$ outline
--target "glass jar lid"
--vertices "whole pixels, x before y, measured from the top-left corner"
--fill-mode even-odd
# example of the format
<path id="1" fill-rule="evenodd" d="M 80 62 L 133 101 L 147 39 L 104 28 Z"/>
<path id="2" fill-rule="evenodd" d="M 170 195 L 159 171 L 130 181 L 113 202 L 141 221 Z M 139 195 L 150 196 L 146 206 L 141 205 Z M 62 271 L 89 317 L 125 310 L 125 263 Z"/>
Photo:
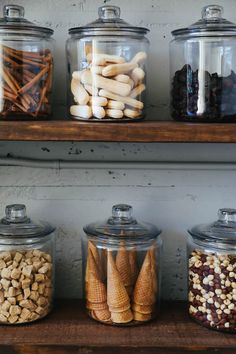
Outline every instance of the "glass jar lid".
<path id="1" fill-rule="evenodd" d="M 116 6 L 104 5 L 105 6 L 99 7 L 98 12 L 99 18 L 95 21 L 86 25 L 87 26 L 78 27 L 69 29 L 69 34 L 97 35 L 124 35 L 129 33 L 139 35 L 144 35 L 149 32 L 149 29 L 143 27 L 139 27 L 133 26 L 126 22 L 120 18 L 121 12 L 120 8 Z"/>
<path id="2" fill-rule="evenodd" d="M 157 227 L 149 223 L 138 222 L 133 216 L 133 210 L 132 206 L 124 204 L 121 204 L 113 206 L 112 211 L 112 216 L 107 220 L 102 222 L 98 222 L 92 223 L 88 225 L 84 228 L 85 233 L 90 237 L 96 238 L 101 241 L 107 242 L 115 245 L 121 241 L 138 243 L 142 243 L 149 242 L 156 239 L 161 232 Z"/>
<path id="3" fill-rule="evenodd" d="M 186 28 L 179 29 L 172 31 L 172 35 L 175 36 L 187 35 L 194 36 L 198 35 L 201 36 L 213 35 L 217 35 L 217 31 L 219 36 L 228 35 L 236 35 L 236 24 L 233 23 L 227 20 L 222 17 L 224 10 L 222 6 L 216 5 L 207 5 L 202 10 L 202 17 L 200 20 Z"/>
<path id="4" fill-rule="evenodd" d="M 194 240 L 198 240 L 204 242 L 208 242 L 218 244 L 226 244 L 236 246 L 236 209 L 225 208 L 218 211 L 218 220 L 210 224 L 204 224 L 193 227 L 191 230 L 188 230 L 189 234 L 192 236 Z"/>
<path id="5" fill-rule="evenodd" d="M 16 5 L 5 5 L 3 8 L 3 18 L 0 18 L 0 34 L 2 33 L 13 34 L 20 34 L 18 33 L 22 32 L 25 34 L 34 35 L 46 35 L 50 37 L 54 32 L 53 30 L 45 27 L 38 26 L 24 18 L 24 7 Z"/>
<path id="6" fill-rule="evenodd" d="M 10 205 L 6 206 L 5 211 L 5 217 L 0 220 L 0 238 L 12 237 L 13 238 L 40 237 L 45 236 L 53 232 L 56 229 L 47 223 L 39 221 L 39 222 L 32 221 L 26 214 L 26 206 L 21 204 Z"/>

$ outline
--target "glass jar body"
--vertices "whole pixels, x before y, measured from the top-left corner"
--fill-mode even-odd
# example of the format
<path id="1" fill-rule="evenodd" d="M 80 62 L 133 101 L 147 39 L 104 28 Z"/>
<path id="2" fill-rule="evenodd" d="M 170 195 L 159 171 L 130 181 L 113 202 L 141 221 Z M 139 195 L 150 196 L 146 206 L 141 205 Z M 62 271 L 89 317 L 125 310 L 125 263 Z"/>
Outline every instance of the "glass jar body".
<path id="1" fill-rule="evenodd" d="M 55 248 L 54 239 L 54 233 L 50 235 L 36 238 L 24 237 L 10 238 L 6 237 L 6 239 L 1 238 L 0 243 L 0 323 L 4 324 L 13 325 L 32 322 L 40 319 L 44 317 L 51 311 L 53 304 L 54 280 L 54 252 Z"/>
<path id="2" fill-rule="evenodd" d="M 232 122 L 236 121 L 236 107 L 235 103 L 236 91 L 236 36 L 213 34 L 209 35 L 195 36 L 179 36 L 170 43 L 171 87 L 171 112 L 172 116 L 175 120 L 195 122 Z"/>
<path id="3" fill-rule="evenodd" d="M 196 242 L 189 238 L 188 247 L 188 295 L 189 313 L 192 319 L 205 327 L 221 331 L 236 333 L 236 284 L 235 280 L 236 258 L 236 248 L 227 246 L 226 244 L 216 248 L 214 244 L 209 244 Z"/>
<path id="4" fill-rule="evenodd" d="M 110 35 L 98 35 L 84 36 L 72 35 L 67 42 L 68 76 L 68 110 L 71 117 L 82 120 L 92 120 L 101 122 L 112 121 L 116 121 L 120 122 L 138 120 L 144 118 L 145 114 L 146 94 L 146 65 L 149 42 L 144 36 L 117 35 L 110 33 Z"/>
<path id="5" fill-rule="evenodd" d="M 28 120 L 47 119 L 51 117 L 52 113 L 52 91 L 53 69 L 53 54 L 54 40 L 48 36 L 30 35 L 23 32 L 15 33 L 9 30 L 8 34 L 0 33 L 0 64 L 2 72 L 2 79 L 0 85 L 0 120 Z"/>
<path id="6" fill-rule="evenodd" d="M 133 244 L 124 240 L 121 241 L 117 240 L 117 244 L 111 244 L 104 242 L 100 242 L 92 236 L 87 235 L 88 239 L 83 239 L 84 278 L 86 305 L 87 312 L 90 317 L 99 322 L 110 325 L 127 326 L 141 325 L 156 318 L 159 310 L 160 293 L 161 285 L 161 256 L 162 242 L 160 238 L 148 243 Z"/>

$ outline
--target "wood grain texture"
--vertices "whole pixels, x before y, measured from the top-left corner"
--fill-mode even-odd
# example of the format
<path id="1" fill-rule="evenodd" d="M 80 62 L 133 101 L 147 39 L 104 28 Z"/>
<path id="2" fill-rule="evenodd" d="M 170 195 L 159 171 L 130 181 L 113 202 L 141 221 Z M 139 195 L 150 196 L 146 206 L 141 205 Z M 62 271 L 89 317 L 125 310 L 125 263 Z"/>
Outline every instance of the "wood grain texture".
<path id="1" fill-rule="evenodd" d="M 114 142 L 138 142 L 142 143 L 157 142 L 182 142 L 221 143 L 236 143 L 236 124 L 232 124 L 202 123 L 188 123 L 169 121 L 146 121 L 127 123 L 106 123 L 84 122 L 68 120 L 52 120 L 50 121 L 0 121 L 0 140 L 5 141 L 91 141 Z"/>
<path id="2" fill-rule="evenodd" d="M 59 301 L 54 310 L 48 318 L 30 325 L 14 326 L 1 326 L 0 333 L 0 353 L 9 354 L 36 354 L 93 353 L 107 354 L 112 352 L 117 353 L 170 353 L 168 354 L 191 352 L 197 353 L 216 352 L 223 354 L 236 352 L 236 336 L 231 334 L 226 334 L 220 333 L 206 329 L 194 323 L 188 318 L 185 304 L 177 302 L 162 305 L 162 310 L 159 319 L 143 326 L 122 328 L 124 327 L 113 327 L 100 324 L 88 318 L 84 310 L 83 302 L 76 300 Z"/>

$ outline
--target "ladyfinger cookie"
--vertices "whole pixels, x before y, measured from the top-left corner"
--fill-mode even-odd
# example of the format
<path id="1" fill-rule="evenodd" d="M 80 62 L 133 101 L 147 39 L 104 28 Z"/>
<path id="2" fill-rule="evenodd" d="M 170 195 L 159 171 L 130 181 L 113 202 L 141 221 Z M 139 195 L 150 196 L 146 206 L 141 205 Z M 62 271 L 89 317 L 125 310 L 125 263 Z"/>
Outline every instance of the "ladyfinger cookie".
<path id="1" fill-rule="evenodd" d="M 96 106 L 101 107 L 107 106 L 108 102 L 107 98 L 103 97 L 98 97 L 100 96 L 96 97 L 92 96 L 89 101 L 89 102 L 92 106 Z"/>
<path id="2" fill-rule="evenodd" d="M 132 98 L 136 98 L 140 95 L 141 95 L 142 92 L 145 91 L 146 87 L 144 84 L 141 84 L 139 85 L 131 91 L 130 96 Z"/>
<path id="3" fill-rule="evenodd" d="M 101 119 L 105 117 L 106 115 L 106 113 L 104 108 L 100 106 L 92 106 L 92 110 L 93 116 L 99 119 Z"/>
<path id="4" fill-rule="evenodd" d="M 108 63 L 113 63 L 118 64 L 125 63 L 125 59 L 122 57 L 114 55 L 104 54 L 98 54 L 90 53 L 87 55 L 87 59 L 90 63 L 91 61 L 93 65 L 105 65 Z"/>
<path id="5" fill-rule="evenodd" d="M 116 76 L 113 78 L 117 81 L 124 83 L 129 83 L 130 77 L 128 75 L 122 74 L 120 74 Z"/>
<path id="6" fill-rule="evenodd" d="M 125 109 L 125 104 L 122 102 L 117 101 L 109 100 L 107 106 L 108 109 L 123 110 Z"/>
<path id="7" fill-rule="evenodd" d="M 138 52 L 133 58 L 131 61 L 132 63 L 141 64 L 146 61 L 147 57 L 147 54 L 144 52 Z"/>
<path id="8" fill-rule="evenodd" d="M 88 93 L 92 96 L 98 96 L 98 88 L 94 86 L 90 85 L 86 85 L 85 83 L 84 87 Z"/>
<path id="9" fill-rule="evenodd" d="M 136 63 L 125 63 L 123 64 L 115 64 L 109 65 L 104 68 L 102 72 L 102 75 L 105 77 L 109 77 L 116 76 L 120 74 L 124 74 L 128 73 L 134 69 L 138 66 Z"/>
<path id="10" fill-rule="evenodd" d="M 85 89 L 80 83 L 80 81 L 74 78 L 72 78 L 71 85 L 71 91 L 73 94 L 75 98 L 76 102 L 77 102 L 81 105 L 85 105 L 88 103 L 89 99 L 89 95 L 87 91 Z"/>
<path id="11" fill-rule="evenodd" d="M 130 118 L 136 118 L 140 116 L 141 116 L 142 112 L 139 110 L 125 109 L 124 112 L 124 116 Z"/>
<path id="12" fill-rule="evenodd" d="M 122 83 L 115 80 L 105 78 L 99 75 L 92 74 L 89 70 L 87 70 L 82 73 L 81 80 L 81 82 L 84 84 L 94 85 L 99 88 L 101 88 L 122 96 L 129 96 L 129 95 L 131 91 L 131 86 L 127 84 Z"/>
<path id="13" fill-rule="evenodd" d="M 119 119 L 123 118 L 123 111 L 119 110 L 111 109 L 107 109 L 106 111 L 106 115 L 111 118 L 118 119 Z"/>
<path id="14" fill-rule="evenodd" d="M 93 113 L 92 112 L 92 108 L 90 106 L 86 105 L 74 105 L 70 107 L 70 113 L 72 116 L 79 117 L 86 119 L 87 119 L 91 118 Z"/>
<path id="15" fill-rule="evenodd" d="M 104 66 L 91 66 L 90 69 L 93 74 L 97 74 L 101 75 L 102 73 L 103 68 L 104 70 Z"/>
<path id="16" fill-rule="evenodd" d="M 113 94 L 114 93 L 102 89 L 102 90 L 99 91 L 99 96 L 105 97 L 110 99 L 113 100 L 121 102 L 139 110 L 142 110 L 144 106 L 143 102 L 137 100 L 130 97 L 124 97 L 119 95 Z"/>
<path id="17" fill-rule="evenodd" d="M 145 75 L 145 73 L 143 69 L 139 68 L 136 68 L 132 71 L 131 76 L 131 77 L 135 84 L 135 86 L 144 79 Z"/>

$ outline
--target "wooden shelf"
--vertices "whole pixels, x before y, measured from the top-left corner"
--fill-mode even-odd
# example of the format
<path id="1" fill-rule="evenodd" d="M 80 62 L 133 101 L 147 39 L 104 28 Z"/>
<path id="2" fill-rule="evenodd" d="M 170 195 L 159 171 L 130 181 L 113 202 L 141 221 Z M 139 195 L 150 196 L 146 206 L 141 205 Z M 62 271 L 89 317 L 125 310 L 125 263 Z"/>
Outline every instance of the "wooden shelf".
<path id="1" fill-rule="evenodd" d="M 102 123 L 73 121 L 69 120 L 33 121 L 0 121 L 0 140 L 5 141 L 92 141 L 115 142 L 139 142 L 143 143 L 156 142 L 178 142 L 221 143 L 236 143 L 236 124 L 204 123 L 186 123 L 170 121 L 146 121 L 127 123 Z"/>
<path id="2" fill-rule="evenodd" d="M 88 317 L 84 310 L 83 302 L 76 300 L 59 301 L 52 314 L 45 319 L 30 325 L 12 326 L 1 326 L 0 331 L 0 352 L 6 354 L 64 354 L 68 353 L 73 354 L 97 353 L 101 354 L 120 353 L 142 354 L 155 353 L 167 353 L 171 354 L 196 353 L 218 352 L 221 354 L 232 353 L 236 353 L 236 336 L 231 334 L 225 334 L 203 328 L 191 321 L 188 317 L 185 304 L 177 302 L 162 305 L 162 310 L 159 319 L 143 326 L 131 327 L 115 327 L 99 324 Z"/>

